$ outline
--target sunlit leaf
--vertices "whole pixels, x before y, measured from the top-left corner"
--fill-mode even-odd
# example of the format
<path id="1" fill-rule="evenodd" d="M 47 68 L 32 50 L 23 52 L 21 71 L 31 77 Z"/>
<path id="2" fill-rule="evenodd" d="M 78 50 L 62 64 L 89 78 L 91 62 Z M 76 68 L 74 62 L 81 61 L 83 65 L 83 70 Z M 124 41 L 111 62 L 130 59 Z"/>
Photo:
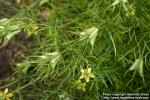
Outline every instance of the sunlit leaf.
<path id="1" fill-rule="evenodd" d="M 126 0 L 115 0 L 112 4 L 112 6 L 114 6 L 122 2 L 125 3 L 128 1 Z"/>
<path id="2" fill-rule="evenodd" d="M 94 28 L 93 28 L 92 32 L 89 37 L 91 45 L 94 46 L 94 43 L 97 36 L 98 29 Z"/>
<path id="3" fill-rule="evenodd" d="M 98 29 L 94 27 L 93 27 L 89 29 L 88 29 L 83 32 L 80 33 L 81 40 L 87 39 L 87 41 L 89 41 L 93 48 L 95 40 L 97 36 Z"/>
<path id="4" fill-rule="evenodd" d="M 137 66 L 138 66 L 140 59 L 137 59 L 132 65 L 129 69 L 130 70 L 134 70 L 138 68 Z"/>
<path id="5" fill-rule="evenodd" d="M 53 69 L 54 69 L 56 65 L 60 59 L 60 54 L 58 52 L 54 52 L 50 54 L 52 59 L 51 61 L 51 65 Z"/>
<path id="6" fill-rule="evenodd" d="M 40 5 L 42 5 L 49 2 L 49 0 L 41 0 L 39 4 Z"/>
<path id="7" fill-rule="evenodd" d="M 0 30 L 4 30 L 6 28 L 4 26 L 0 26 Z"/>
<path id="8" fill-rule="evenodd" d="M 120 0 L 116 0 L 111 4 L 114 6 L 120 3 Z"/>
<path id="9" fill-rule="evenodd" d="M 140 58 L 136 59 L 136 60 L 133 64 L 129 69 L 130 70 L 134 70 L 138 71 L 140 76 L 143 78 L 144 78 L 143 71 L 143 59 L 141 58 Z"/>
<path id="10" fill-rule="evenodd" d="M 60 59 L 60 53 L 58 52 L 52 52 L 50 53 L 46 53 L 40 56 L 39 57 L 44 60 L 46 61 L 46 60 L 50 61 L 50 63 L 53 69 L 55 69 L 55 67 Z"/>
<path id="11" fill-rule="evenodd" d="M 0 20 L 0 26 L 3 25 L 5 25 L 9 23 L 11 21 L 9 19 L 5 18 L 4 18 Z"/>
<path id="12" fill-rule="evenodd" d="M 143 69 L 143 59 L 141 59 L 139 66 L 139 75 L 144 78 Z"/>
<path id="13" fill-rule="evenodd" d="M 13 37 L 21 31 L 19 30 L 17 31 L 15 31 L 10 34 L 6 35 L 4 38 L 3 42 L 0 46 L 0 48 L 1 48 L 7 45 L 11 38 Z"/>
<path id="14" fill-rule="evenodd" d="M 23 27 L 23 22 L 18 21 L 14 20 L 9 20 L 11 19 L 3 18 L 5 19 L 1 19 L 0 22 L 0 39 L 4 41 L 0 41 L 2 42 L 0 46 L 0 48 L 1 48 L 7 45 L 11 38 L 12 38 L 17 34 L 20 32 Z"/>
<path id="15" fill-rule="evenodd" d="M 25 61 L 21 63 L 17 63 L 16 65 L 20 71 L 21 71 L 25 74 L 26 74 L 31 65 L 29 62 L 30 61 L 25 60 L 27 61 Z"/>

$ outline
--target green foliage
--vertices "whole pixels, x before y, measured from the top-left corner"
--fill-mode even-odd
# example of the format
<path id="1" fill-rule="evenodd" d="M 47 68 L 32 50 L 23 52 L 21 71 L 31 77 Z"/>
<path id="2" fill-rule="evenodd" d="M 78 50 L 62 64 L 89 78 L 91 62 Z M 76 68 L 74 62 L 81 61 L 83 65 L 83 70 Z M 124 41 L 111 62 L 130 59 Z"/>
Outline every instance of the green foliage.
<path id="1" fill-rule="evenodd" d="M 16 21 L 12 19 L 13 20 L 5 18 L 3 19 L 1 19 L 0 22 L 0 35 L 2 44 L 0 45 L 0 49 L 1 48 L 7 45 L 11 38 L 12 38 L 21 31 L 22 27 L 23 27 L 23 23 L 19 21 Z"/>
<path id="2" fill-rule="evenodd" d="M 13 33 L 16 34 L 22 29 L 30 37 L 34 36 L 36 42 L 34 47 L 31 50 L 31 54 L 25 57 L 24 61 L 20 63 L 17 63 L 14 69 L 14 77 L 17 82 L 10 86 L 16 95 L 24 100 L 28 99 L 45 100 L 56 100 L 61 99 L 68 100 L 101 100 L 101 94 L 105 92 L 150 92 L 149 79 L 149 64 L 150 45 L 149 41 L 150 37 L 149 30 L 150 13 L 149 0 L 142 1 L 142 0 L 133 1 L 125 0 L 47 0 L 41 1 L 39 0 L 37 6 L 34 2 L 22 8 L 18 8 L 19 11 L 15 18 L 21 18 L 21 20 L 15 22 L 15 24 L 9 23 L 8 19 L 0 20 L 0 31 L 3 35 L 6 26 L 10 29 L 5 32 L 11 35 L 10 38 L 14 37 Z M 94 73 L 94 78 L 91 78 L 87 85 L 82 84 L 83 80 L 80 81 L 77 87 L 76 83 L 81 74 L 80 70 L 88 67 L 92 69 L 92 73 Z M 81 84 L 85 89 L 79 87 Z M 4 81 L 7 84 L 11 81 Z M 139 75 L 135 75 L 137 71 Z M 81 91 L 79 90 L 86 90 L 87 91 Z"/>

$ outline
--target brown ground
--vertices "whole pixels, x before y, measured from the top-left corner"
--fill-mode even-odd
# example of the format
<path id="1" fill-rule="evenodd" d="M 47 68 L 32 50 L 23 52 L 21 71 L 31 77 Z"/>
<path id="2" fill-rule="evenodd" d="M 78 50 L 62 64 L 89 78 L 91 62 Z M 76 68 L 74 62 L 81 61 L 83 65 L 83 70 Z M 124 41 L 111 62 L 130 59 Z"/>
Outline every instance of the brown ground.
<path id="1" fill-rule="evenodd" d="M 14 68 L 16 63 L 19 62 L 23 61 L 25 58 L 25 56 L 30 55 L 31 51 L 31 47 L 32 49 L 34 45 L 34 36 L 28 37 L 27 36 L 24 32 L 22 32 L 20 33 L 12 39 L 10 40 L 12 41 L 9 41 L 8 45 L 2 48 L 0 48 L 0 79 L 3 79 L 10 76 L 13 72 L 13 68 Z M 16 14 L 17 12 L 17 7 L 20 5 L 15 3 L 16 0 L 0 0 L 0 19 L 5 18 L 10 18 Z M 29 1 L 27 0 L 20 0 L 23 1 L 19 3 L 24 3 L 25 1 Z"/>
<path id="2" fill-rule="evenodd" d="M 27 53 L 29 54 L 33 40 L 33 38 L 29 37 L 31 38 L 29 38 L 22 33 L 19 33 L 16 37 L 11 40 L 8 45 L 2 48 L 0 48 L 0 79 L 5 78 L 9 76 L 13 73 L 13 70 L 12 70 L 16 63 L 19 62 L 23 61 L 24 60 Z"/>

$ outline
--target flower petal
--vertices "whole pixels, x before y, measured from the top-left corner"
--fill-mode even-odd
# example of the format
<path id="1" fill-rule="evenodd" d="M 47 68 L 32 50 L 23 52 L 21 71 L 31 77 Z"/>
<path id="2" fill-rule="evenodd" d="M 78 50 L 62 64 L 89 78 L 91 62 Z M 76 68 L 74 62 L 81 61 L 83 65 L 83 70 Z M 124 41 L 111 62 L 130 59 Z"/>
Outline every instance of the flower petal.
<path id="1" fill-rule="evenodd" d="M 4 91 L 4 94 L 7 94 L 8 90 L 8 89 L 7 87 Z"/>
<path id="2" fill-rule="evenodd" d="M 95 74 L 94 76 L 93 72 L 90 76 L 91 78 L 95 78 Z"/>
<path id="3" fill-rule="evenodd" d="M 88 68 L 87 70 L 87 74 L 88 72 L 90 75 L 91 71 L 91 68 Z"/>
<path id="4" fill-rule="evenodd" d="M 0 93 L 0 96 L 3 96 L 3 93 Z"/>
<path id="5" fill-rule="evenodd" d="M 82 67 L 81 69 L 81 73 L 84 73 L 84 69 Z"/>
<path id="6" fill-rule="evenodd" d="M 7 97 L 12 97 L 13 95 L 14 94 L 11 93 L 7 94 Z"/>
<path id="7" fill-rule="evenodd" d="M 90 79 L 88 78 L 90 77 L 86 77 L 85 79 L 87 83 L 88 83 Z"/>
<path id="8" fill-rule="evenodd" d="M 82 74 L 79 78 L 79 79 L 83 79 L 84 77 Z"/>
<path id="9" fill-rule="evenodd" d="M 5 100 L 12 100 L 8 97 L 6 97 Z"/>

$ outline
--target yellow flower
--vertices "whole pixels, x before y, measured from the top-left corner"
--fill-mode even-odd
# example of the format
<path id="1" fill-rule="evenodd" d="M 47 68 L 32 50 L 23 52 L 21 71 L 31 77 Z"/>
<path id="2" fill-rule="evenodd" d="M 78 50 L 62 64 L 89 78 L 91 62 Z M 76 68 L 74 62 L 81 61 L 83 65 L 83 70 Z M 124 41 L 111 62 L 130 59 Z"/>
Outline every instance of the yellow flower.
<path id="1" fill-rule="evenodd" d="M 38 28 L 37 24 L 33 23 L 28 24 L 25 28 L 25 33 L 26 31 L 29 37 L 31 35 L 34 34 L 36 35 L 38 32 L 38 30 L 39 26 Z"/>
<path id="2" fill-rule="evenodd" d="M 80 77 L 78 78 L 81 79 L 85 79 L 87 83 L 88 81 L 89 83 L 90 78 L 95 78 L 95 77 L 94 73 L 91 72 L 91 68 L 82 69 L 81 67 L 81 73 L 82 73 Z"/>
<path id="3" fill-rule="evenodd" d="M 14 95 L 12 93 L 8 93 L 8 88 L 7 88 L 3 91 L 5 92 L 1 92 L 0 90 L 0 97 L 3 97 L 4 99 L 5 100 L 12 100 L 10 98 Z"/>
<path id="4" fill-rule="evenodd" d="M 134 16 L 135 14 L 135 6 L 134 8 L 132 4 L 128 6 L 126 10 L 125 8 L 126 14 L 126 16 Z"/>
<path id="5" fill-rule="evenodd" d="M 79 90 L 86 92 L 86 87 L 85 89 L 86 83 L 82 83 L 81 80 L 79 80 L 76 82 L 78 87 L 76 88 Z"/>

